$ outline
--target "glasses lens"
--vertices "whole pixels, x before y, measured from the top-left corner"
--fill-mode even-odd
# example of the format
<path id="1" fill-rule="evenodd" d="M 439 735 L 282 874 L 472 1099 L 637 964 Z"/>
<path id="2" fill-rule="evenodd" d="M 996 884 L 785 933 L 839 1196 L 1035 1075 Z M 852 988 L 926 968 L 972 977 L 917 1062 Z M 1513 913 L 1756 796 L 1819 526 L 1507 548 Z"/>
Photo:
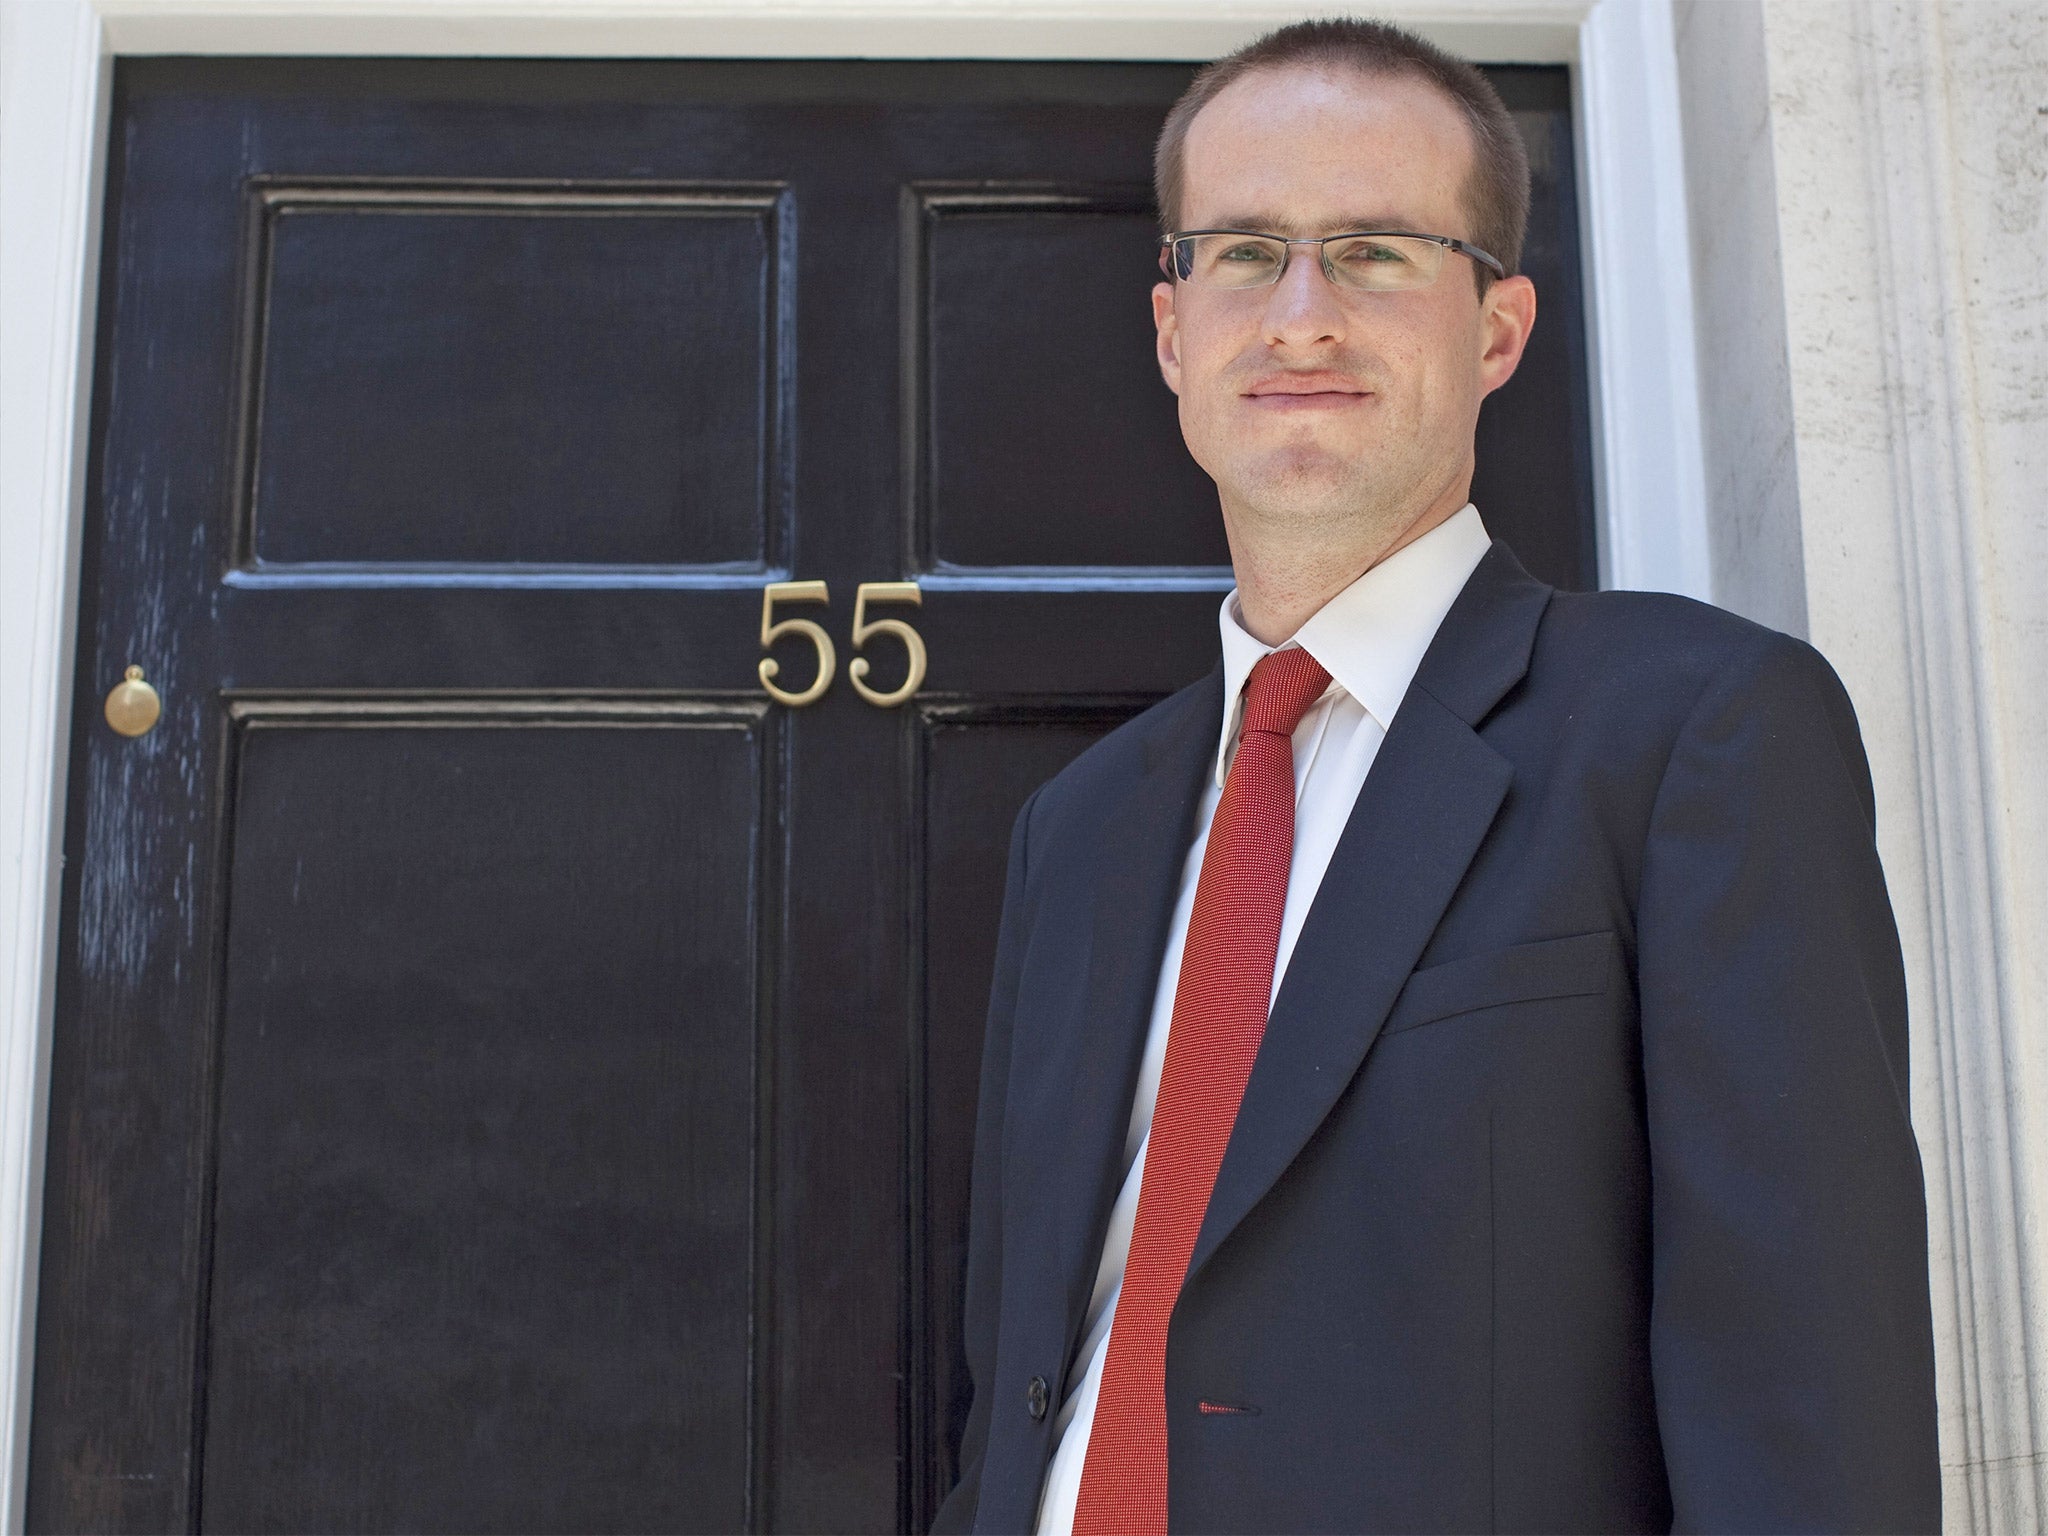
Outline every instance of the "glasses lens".
<path id="1" fill-rule="evenodd" d="M 1226 233 L 1189 236 L 1176 242 L 1177 260 L 1183 277 L 1204 286 L 1225 289 L 1239 289 L 1269 285 L 1276 281 L 1285 262 L 1286 244 L 1277 239 L 1251 235 Z"/>
<path id="2" fill-rule="evenodd" d="M 1363 236 L 1328 242 L 1324 248 L 1326 269 L 1334 281 L 1343 286 L 1370 291 L 1402 290 L 1427 286 L 1435 279 L 1443 263 L 1445 248 L 1433 241 L 1399 236 Z"/>

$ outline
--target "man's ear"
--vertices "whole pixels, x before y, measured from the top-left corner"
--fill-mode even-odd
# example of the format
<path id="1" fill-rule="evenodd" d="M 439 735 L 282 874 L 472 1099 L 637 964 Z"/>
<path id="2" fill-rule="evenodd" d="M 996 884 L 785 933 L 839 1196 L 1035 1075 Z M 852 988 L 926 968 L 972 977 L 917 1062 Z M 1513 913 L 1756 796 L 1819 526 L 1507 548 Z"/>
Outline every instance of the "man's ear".
<path id="1" fill-rule="evenodd" d="M 1536 317 L 1536 293 L 1533 283 L 1525 276 L 1518 275 L 1493 281 L 1482 299 L 1480 377 L 1483 397 L 1505 384 L 1517 370 Z"/>
<path id="2" fill-rule="evenodd" d="M 1180 362 L 1178 351 L 1177 316 L 1174 305 L 1175 288 L 1169 282 L 1160 282 L 1151 290 L 1156 333 L 1157 357 L 1163 378 L 1168 388 L 1178 396 L 1180 392 Z"/>

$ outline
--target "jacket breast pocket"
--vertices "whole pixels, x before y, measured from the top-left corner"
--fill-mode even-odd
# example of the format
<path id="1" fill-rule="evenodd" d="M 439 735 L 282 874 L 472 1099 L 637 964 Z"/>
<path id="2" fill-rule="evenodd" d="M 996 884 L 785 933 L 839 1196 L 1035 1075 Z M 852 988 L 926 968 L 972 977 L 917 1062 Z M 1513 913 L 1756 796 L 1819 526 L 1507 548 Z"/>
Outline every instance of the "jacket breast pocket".
<path id="1" fill-rule="evenodd" d="M 1604 994 L 1613 983 L 1619 960 L 1619 939 L 1611 930 L 1511 946 L 1445 962 L 1412 973 L 1391 1010 L 1381 1034 L 1390 1035 L 1476 1011 L 1516 1003 Z"/>

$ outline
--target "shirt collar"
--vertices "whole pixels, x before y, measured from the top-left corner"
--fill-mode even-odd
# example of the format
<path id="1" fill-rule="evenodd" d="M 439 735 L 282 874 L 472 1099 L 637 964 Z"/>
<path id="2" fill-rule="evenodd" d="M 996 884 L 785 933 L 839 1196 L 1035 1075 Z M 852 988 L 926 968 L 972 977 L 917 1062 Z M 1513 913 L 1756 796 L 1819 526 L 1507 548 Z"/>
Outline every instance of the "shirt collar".
<path id="1" fill-rule="evenodd" d="M 1457 514 L 1371 568 L 1328 601 L 1281 647 L 1266 646 L 1242 626 L 1235 587 L 1224 599 L 1219 620 L 1224 665 L 1225 709 L 1216 765 L 1216 783 L 1222 784 L 1238 733 L 1242 692 L 1253 666 L 1271 651 L 1298 644 L 1332 675 L 1332 688 L 1349 692 L 1384 731 L 1389 726 L 1436 631 L 1491 542 L 1474 504 L 1468 502 Z"/>

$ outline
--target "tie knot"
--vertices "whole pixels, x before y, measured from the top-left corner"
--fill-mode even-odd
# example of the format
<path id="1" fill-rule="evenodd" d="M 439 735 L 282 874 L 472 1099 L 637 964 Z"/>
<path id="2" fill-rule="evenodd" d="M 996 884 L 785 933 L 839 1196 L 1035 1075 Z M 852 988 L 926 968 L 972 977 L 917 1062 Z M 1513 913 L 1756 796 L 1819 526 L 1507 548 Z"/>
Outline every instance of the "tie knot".
<path id="1" fill-rule="evenodd" d="M 1271 731 L 1289 737 L 1304 715 L 1326 689 L 1331 679 L 1326 669 L 1303 649 L 1298 647 L 1269 653 L 1254 666 L 1245 686 L 1243 731 Z"/>

